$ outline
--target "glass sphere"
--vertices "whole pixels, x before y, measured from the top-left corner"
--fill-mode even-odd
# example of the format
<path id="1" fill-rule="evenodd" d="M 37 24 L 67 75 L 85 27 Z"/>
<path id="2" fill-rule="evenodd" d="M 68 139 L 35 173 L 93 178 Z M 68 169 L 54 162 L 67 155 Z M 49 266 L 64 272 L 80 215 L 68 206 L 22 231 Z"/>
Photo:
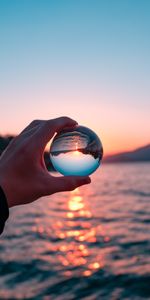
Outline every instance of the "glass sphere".
<path id="1" fill-rule="evenodd" d="M 102 144 L 100 140 L 96 134 L 90 129 L 86 127 L 82 126 L 77 126 L 73 128 L 69 128 L 65 129 L 56 135 L 53 140 L 50 149 L 50 158 L 52 163 L 55 170 L 64 175 L 71 175 L 86 176 L 91 174 L 99 167 L 103 154 L 103 149 Z"/>

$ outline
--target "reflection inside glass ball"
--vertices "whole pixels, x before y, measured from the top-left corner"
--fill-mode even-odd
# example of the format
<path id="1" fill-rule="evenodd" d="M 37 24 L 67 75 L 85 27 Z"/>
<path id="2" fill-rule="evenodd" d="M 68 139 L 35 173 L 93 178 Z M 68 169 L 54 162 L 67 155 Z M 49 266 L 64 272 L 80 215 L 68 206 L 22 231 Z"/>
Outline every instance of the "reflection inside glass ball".
<path id="1" fill-rule="evenodd" d="M 102 144 L 100 140 L 96 134 L 90 129 L 86 127 L 82 126 L 77 126 L 73 128 L 65 129 L 55 136 L 51 145 L 50 150 L 50 158 L 53 165 L 54 169 L 64 175 L 71 175 L 86 176 L 91 174 L 99 167 L 103 154 L 103 149 Z"/>

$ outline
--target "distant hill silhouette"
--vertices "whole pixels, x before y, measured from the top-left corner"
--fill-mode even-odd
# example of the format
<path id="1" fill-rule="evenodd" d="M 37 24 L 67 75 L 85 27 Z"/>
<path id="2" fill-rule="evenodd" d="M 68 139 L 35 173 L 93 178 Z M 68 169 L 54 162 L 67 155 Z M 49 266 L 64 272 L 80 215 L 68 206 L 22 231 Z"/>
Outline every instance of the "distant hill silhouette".
<path id="1" fill-rule="evenodd" d="M 146 162 L 150 161 L 150 143 L 149 145 L 139 148 L 133 151 L 121 153 L 104 157 L 103 162 L 106 163 L 112 163 L 125 162 L 123 163 L 130 162 Z M 0 156 L 9 143 L 14 137 L 12 136 L 0 136 Z M 44 154 L 44 159 L 48 170 L 54 170 L 50 160 L 49 154 L 50 153 L 46 152 Z"/>
<path id="2" fill-rule="evenodd" d="M 104 158 L 104 162 L 108 163 L 119 162 L 125 162 L 123 163 L 130 162 L 139 162 L 146 161 L 144 162 L 150 161 L 150 143 L 149 145 L 139 148 L 133 151 L 121 153 L 113 155 L 107 156 Z"/>

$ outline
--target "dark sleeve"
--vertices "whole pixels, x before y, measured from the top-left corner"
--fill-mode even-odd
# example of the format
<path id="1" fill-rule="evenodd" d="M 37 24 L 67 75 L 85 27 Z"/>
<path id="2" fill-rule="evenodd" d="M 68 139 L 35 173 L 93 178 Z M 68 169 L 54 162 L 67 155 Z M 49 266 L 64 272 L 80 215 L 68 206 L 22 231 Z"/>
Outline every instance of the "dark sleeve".
<path id="1" fill-rule="evenodd" d="M 9 216 L 9 210 L 6 197 L 2 188 L 0 186 L 0 234 L 2 233 L 4 229 L 5 223 Z"/>

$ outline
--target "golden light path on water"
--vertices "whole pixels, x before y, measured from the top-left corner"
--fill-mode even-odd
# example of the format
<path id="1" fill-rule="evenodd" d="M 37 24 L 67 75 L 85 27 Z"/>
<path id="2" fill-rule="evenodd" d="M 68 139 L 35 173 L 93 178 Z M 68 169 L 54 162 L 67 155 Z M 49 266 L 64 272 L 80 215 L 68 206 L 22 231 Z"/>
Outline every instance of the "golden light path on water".
<path id="1" fill-rule="evenodd" d="M 93 274 L 97 270 L 102 268 L 104 264 L 104 260 L 103 256 L 99 250 L 99 253 L 93 253 L 91 245 L 97 242 L 97 233 L 104 237 L 105 242 L 109 241 L 109 237 L 105 236 L 102 227 L 99 225 L 94 227 L 91 222 L 92 218 L 92 214 L 89 208 L 82 195 L 78 187 L 77 189 L 71 192 L 67 204 L 66 221 L 57 221 L 55 225 L 55 233 L 62 242 L 58 249 L 59 251 L 58 259 L 61 264 L 65 268 L 64 275 L 67 276 L 72 276 L 74 271 L 75 274 L 77 269 L 81 276 L 89 276 Z"/>

